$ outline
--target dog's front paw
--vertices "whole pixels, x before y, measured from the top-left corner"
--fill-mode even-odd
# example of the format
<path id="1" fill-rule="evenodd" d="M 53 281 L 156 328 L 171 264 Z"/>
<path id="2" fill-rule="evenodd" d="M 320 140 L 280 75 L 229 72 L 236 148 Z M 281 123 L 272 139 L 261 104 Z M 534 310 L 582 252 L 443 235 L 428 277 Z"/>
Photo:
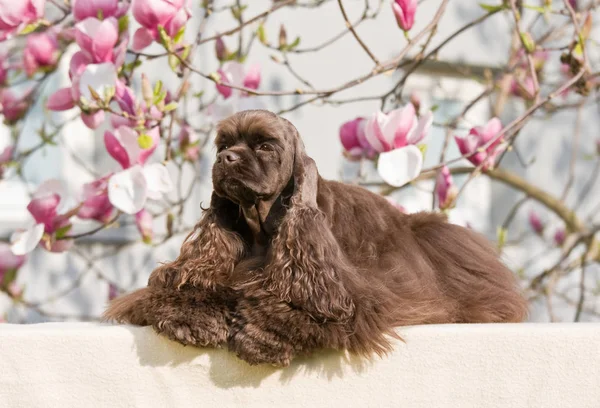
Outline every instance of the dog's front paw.
<path id="1" fill-rule="evenodd" d="M 277 367 L 285 367 L 289 366 L 293 357 L 293 347 L 287 342 L 272 333 L 263 331 L 251 325 L 244 327 L 229 337 L 228 342 L 228 347 L 230 351 L 236 354 L 236 356 L 251 365 L 268 364 Z"/>
<path id="2" fill-rule="evenodd" d="M 199 347 L 219 347 L 225 343 L 227 335 L 227 331 L 225 327 L 220 327 L 214 324 L 205 324 L 208 322 L 190 322 L 175 320 L 161 320 L 153 325 L 154 330 L 159 334 L 184 345 L 189 345 Z"/>

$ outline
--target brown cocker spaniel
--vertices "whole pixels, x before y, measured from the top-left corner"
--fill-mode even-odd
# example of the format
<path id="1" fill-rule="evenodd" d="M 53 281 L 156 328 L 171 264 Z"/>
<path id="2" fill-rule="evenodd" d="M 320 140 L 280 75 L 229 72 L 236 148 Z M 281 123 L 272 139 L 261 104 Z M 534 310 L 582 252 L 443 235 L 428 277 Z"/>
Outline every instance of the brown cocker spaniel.
<path id="1" fill-rule="evenodd" d="M 343 349 L 366 356 L 388 352 L 398 326 L 438 323 L 486 323 L 523 321 L 527 313 L 527 305 L 510 270 L 500 262 L 496 252 L 483 237 L 470 230 L 448 223 L 443 215 L 432 213 L 403 214 L 384 198 L 359 187 L 321 179 L 313 160 L 307 155 L 298 132 L 290 122 L 269 112 L 256 110 L 238 113 L 219 123 L 216 144 L 218 151 L 213 170 L 214 190 L 210 205 L 193 231 L 186 239 L 176 260 L 162 265 L 152 272 L 147 287 L 116 299 L 110 305 L 104 317 L 118 322 L 152 326 L 158 333 L 183 344 L 204 347 L 226 347 L 250 364 L 268 363 L 280 366 L 288 365 L 295 356 L 308 354 L 317 349 Z"/>

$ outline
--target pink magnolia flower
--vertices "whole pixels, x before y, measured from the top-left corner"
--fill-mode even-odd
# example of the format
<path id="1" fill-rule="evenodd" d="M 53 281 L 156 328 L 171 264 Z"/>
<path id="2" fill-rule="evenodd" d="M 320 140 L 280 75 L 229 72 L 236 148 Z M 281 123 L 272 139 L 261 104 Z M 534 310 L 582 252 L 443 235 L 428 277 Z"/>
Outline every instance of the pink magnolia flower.
<path id="1" fill-rule="evenodd" d="M 398 25 L 402 30 L 407 31 L 411 29 L 414 23 L 415 16 L 417 8 L 418 2 L 417 0 L 394 0 L 392 3 L 392 9 Z"/>
<path id="2" fill-rule="evenodd" d="M 562 246 L 566 238 L 566 232 L 564 228 L 560 228 L 558 229 L 557 229 L 554 235 L 554 241 L 557 246 Z"/>
<path id="3" fill-rule="evenodd" d="M 162 26 L 170 37 L 174 37 L 185 24 L 191 15 L 185 4 L 187 0 L 133 0 L 132 11 L 134 17 L 142 27 L 135 32 L 133 40 L 133 50 L 139 51 L 151 44 L 154 41 L 159 40 L 158 26 Z"/>
<path id="4" fill-rule="evenodd" d="M 17 270 L 23 265 L 26 260 L 25 256 L 21 255 L 16 255 L 12 252 L 9 244 L 0 241 L 0 284 L 2 283 L 5 274 L 10 271 Z"/>
<path id="5" fill-rule="evenodd" d="M 34 33 L 27 36 L 27 39 L 25 49 L 23 53 L 23 64 L 26 74 L 31 78 L 39 68 L 50 68 L 55 66 L 58 60 L 59 52 L 58 44 L 55 33 L 45 32 L 38 34 Z"/>
<path id="6" fill-rule="evenodd" d="M 105 145 L 108 152 L 121 166 L 124 170 L 113 174 L 108 181 L 108 196 L 111 204 L 118 209 L 128 214 L 135 214 L 142 210 L 147 199 L 160 199 L 164 193 L 169 192 L 172 188 L 172 182 L 166 167 L 160 163 L 146 164 L 147 160 L 156 148 L 159 140 L 158 128 L 154 128 L 145 134 L 140 135 L 132 129 L 125 127 L 120 127 L 113 133 L 109 131 L 105 132 Z"/>
<path id="7" fill-rule="evenodd" d="M 485 170 L 492 168 L 494 165 L 497 157 L 503 150 L 498 146 L 503 140 L 501 135 L 502 129 L 502 124 L 498 118 L 493 118 L 483 127 L 475 127 L 471 129 L 468 135 L 462 138 L 455 136 L 455 140 L 458 146 L 460 152 L 464 155 L 470 155 L 466 158 L 476 166 L 482 165 L 482 169 Z M 489 147 L 484 148 L 489 142 Z"/>
<path id="8" fill-rule="evenodd" d="M 95 129 L 100 126 L 104 119 L 104 111 L 98 109 L 91 92 L 90 88 L 94 90 L 100 97 L 104 98 L 108 92 L 115 89 L 117 84 L 117 71 L 115 65 L 110 62 L 106 62 L 98 64 L 85 64 L 87 58 L 84 54 L 75 53 L 71 62 L 70 73 L 72 76 L 72 86 L 67 88 L 61 88 L 49 97 L 47 104 L 47 109 L 58 111 L 71 109 L 84 98 L 88 110 L 86 113 L 82 113 L 81 118 L 85 125 L 91 129 Z"/>
<path id="9" fill-rule="evenodd" d="M 78 211 L 77 216 L 82 219 L 92 219 L 103 223 L 107 223 L 113 218 L 114 209 L 108 197 L 108 181 L 110 175 L 98 179 L 86 184 L 83 186 L 82 203 Z"/>
<path id="10" fill-rule="evenodd" d="M 5 164 L 11 161 L 14 150 L 13 146 L 7 146 L 0 154 L 0 180 L 3 177 Z"/>
<path id="11" fill-rule="evenodd" d="M 45 0 L 0 0 L 0 42 L 8 38 L 23 25 L 35 22 L 43 16 L 45 4 Z"/>
<path id="12" fill-rule="evenodd" d="M 94 63 L 112 62 L 113 58 L 113 49 L 116 45 L 119 39 L 118 26 L 118 21 L 112 16 L 101 21 L 95 18 L 90 17 L 76 24 L 76 29 L 75 36 L 77 43 L 85 53 L 89 55 Z"/>
<path id="13" fill-rule="evenodd" d="M 59 206 L 65 194 L 64 189 L 61 182 L 57 180 L 48 180 L 41 185 L 33 195 L 31 200 L 27 208 L 34 220 L 33 225 L 25 230 L 16 231 L 11 238 L 11 248 L 13 253 L 17 255 L 23 255 L 31 251 L 42 241 L 43 246 L 48 250 L 54 252 L 61 252 L 67 250 L 73 244 L 72 240 L 58 240 L 71 228 L 70 218 L 72 214 L 68 213 L 64 214 L 59 214 Z"/>
<path id="14" fill-rule="evenodd" d="M 135 214 L 143 209 L 147 199 L 158 200 L 162 198 L 163 194 L 168 193 L 173 187 L 169 172 L 165 166 L 159 163 L 154 163 L 143 166 L 138 164 L 112 175 L 109 180 L 108 191 L 109 200 L 116 208 L 127 214 Z"/>
<path id="15" fill-rule="evenodd" d="M 433 115 L 431 111 L 426 112 L 421 118 L 417 120 L 414 105 L 409 103 L 403 108 L 396 109 L 386 114 L 380 111 L 376 112 L 368 121 L 366 125 L 365 132 L 366 138 L 371 147 L 378 152 L 387 152 L 410 145 L 415 145 L 422 141 L 426 136 L 433 121 Z"/>
<path id="16" fill-rule="evenodd" d="M 541 235 L 543 233 L 544 227 L 543 223 L 540 218 L 538 214 L 534 211 L 532 209 L 529 213 L 528 220 L 531 227 L 536 233 Z"/>
<path id="17" fill-rule="evenodd" d="M 129 117 L 116 114 L 111 114 L 111 125 L 116 129 L 122 126 L 129 127 L 135 127 L 138 122 L 141 118 L 146 118 L 145 123 L 146 128 L 151 128 L 156 124 L 155 121 L 161 120 L 164 114 L 153 104 L 149 110 L 144 101 L 138 101 L 133 90 L 120 81 L 118 81 L 116 87 L 116 93 L 114 99 L 119 105 L 123 113 Z M 169 91 L 163 102 L 167 105 L 170 101 Z"/>
<path id="18" fill-rule="evenodd" d="M 438 204 L 439 208 L 443 210 L 452 207 L 456 198 L 458 194 L 458 190 L 454 184 L 452 176 L 448 167 L 444 165 L 439 173 L 437 179 L 436 194 L 437 192 Z"/>
<path id="19" fill-rule="evenodd" d="M 239 87 L 243 87 L 251 89 L 258 89 L 261 78 L 260 67 L 256 64 L 249 67 L 248 71 L 246 71 L 243 65 L 237 62 L 230 62 L 223 65 L 223 66 L 217 73 L 219 74 L 221 83 L 216 85 L 217 91 L 226 99 L 232 96 L 246 96 L 245 93 L 222 84 L 229 84 Z"/>
<path id="20" fill-rule="evenodd" d="M 189 124 L 185 124 L 181 128 L 178 139 L 179 139 L 180 150 L 186 160 L 193 162 L 198 160 L 200 154 L 199 139 L 197 134 Z"/>
<path id="21" fill-rule="evenodd" d="M 0 89 L 0 113 L 2 113 L 6 121 L 12 124 L 22 118 L 28 107 L 27 99 L 31 91 L 26 92 L 22 97 L 18 98 L 11 90 L 7 89 Z"/>
<path id="22" fill-rule="evenodd" d="M 72 9 L 74 17 L 78 22 L 90 17 L 98 18 L 100 13 L 104 19 L 105 18 L 115 16 L 119 17 L 118 12 L 121 11 L 118 0 L 72 0 Z M 124 3 L 126 7 L 128 7 L 128 3 Z"/>
<path id="23" fill-rule="evenodd" d="M 148 244 L 151 243 L 153 236 L 153 219 L 151 214 L 147 210 L 143 209 L 135 215 L 136 224 L 137 228 L 141 235 L 144 242 Z"/>
<path id="24" fill-rule="evenodd" d="M 219 75 L 221 84 L 217 84 L 215 89 L 224 97 L 210 105 L 207 110 L 207 114 L 215 123 L 232 114 L 240 111 L 266 108 L 262 98 L 252 97 L 246 92 L 223 85 L 230 84 L 239 87 L 244 87 L 252 89 L 258 89 L 261 80 L 260 69 L 258 65 L 252 65 L 246 72 L 243 65 L 237 62 L 232 61 L 224 64 L 222 68 L 216 73 Z"/>
<path id="25" fill-rule="evenodd" d="M 424 140 L 433 121 L 433 115 L 430 110 L 417 120 L 414 104 L 409 103 L 403 108 L 396 109 L 386 114 L 380 111 L 374 113 L 365 126 L 365 138 L 373 150 L 379 152 L 377 167 L 378 173 L 385 182 L 395 187 L 399 187 L 411 181 L 419 175 L 423 165 L 423 155 L 416 144 Z"/>
<path id="26" fill-rule="evenodd" d="M 533 79 L 530 75 L 526 75 L 522 81 L 514 77 L 511 84 L 511 93 L 516 96 L 521 97 L 525 99 L 532 99 L 535 94 L 535 85 Z"/>
<path id="27" fill-rule="evenodd" d="M 367 121 L 365 118 L 359 117 L 355 119 L 347 122 L 340 127 L 339 134 L 340 140 L 345 150 L 345 156 L 351 159 L 354 159 L 362 157 L 366 157 L 370 159 L 374 158 L 376 153 L 366 139 L 365 128 Z"/>
<path id="28" fill-rule="evenodd" d="M 120 164 L 123 169 L 127 169 L 137 164 L 144 165 L 155 150 L 158 144 L 160 138 L 157 126 L 144 135 L 139 135 L 135 130 L 123 126 L 118 128 L 115 132 L 106 131 L 104 135 L 105 146 L 109 154 Z M 141 147 L 139 139 L 144 137 L 149 138 L 148 146 Z"/>

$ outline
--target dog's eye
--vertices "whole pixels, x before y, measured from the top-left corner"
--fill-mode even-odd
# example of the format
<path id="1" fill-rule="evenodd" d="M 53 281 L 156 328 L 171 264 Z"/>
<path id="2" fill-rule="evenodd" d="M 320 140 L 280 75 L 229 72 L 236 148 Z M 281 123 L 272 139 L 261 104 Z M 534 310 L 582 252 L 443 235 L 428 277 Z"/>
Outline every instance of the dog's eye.
<path id="1" fill-rule="evenodd" d="M 222 145 L 218 147 L 217 152 L 220 152 L 229 148 L 229 146 L 227 145 Z"/>
<path id="2" fill-rule="evenodd" d="M 270 145 L 267 143 L 263 143 L 259 145 L 258 145 L 257 149 L 263 151 L 268 151 L 272 150 Z"/>

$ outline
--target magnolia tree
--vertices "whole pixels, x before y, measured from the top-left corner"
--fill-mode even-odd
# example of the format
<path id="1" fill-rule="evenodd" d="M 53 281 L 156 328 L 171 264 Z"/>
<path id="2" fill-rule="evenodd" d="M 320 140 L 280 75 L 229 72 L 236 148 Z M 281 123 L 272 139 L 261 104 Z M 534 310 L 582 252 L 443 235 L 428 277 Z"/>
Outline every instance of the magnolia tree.
<path id="1" fill-rule="evenodd" d="M 279 113 L 291 112 L 312 103 L 343 105 L 354 100 L 334 100 L 335 95 L 379 76 L 397 72 L 401 77 L 385 93 L 357 99 L 381 100 L 381 108 L 339 124 L 339 133 L 322 137 L 339 138 L 346 161 L 374 164 L 379 181 L 366 181 L 361 173 L 351 180 L 386 195 L 408 188 L 421 189 L 431 179 L 434 209 L 451 213 L 463 191 L 472 180 L 484 177 L 503 183 L 522 194 L 496 232 L 499 251 L 511 246 L 511 226 L 524 201 L 537 201 L 548 213 L 529 212 L 530 231 L 546 243 L 548 250 L 559 250 L 561 254 L 552 266 L 537 270 L 523 266 L 515 269 L 532 300 L 546 299 L 552 319 L 552 297 L 565 298 L 572 306 L 575 321 L 585 312 L 596 314 L 592 301 L 599 288 L 586 286 L 586 268 L 600 261 L 600 250 L 593 215 L 578 212 L 582 200 L 593 199 L 583 192 L 572 204 L 566 199 L 576 176 L 583 176 L 589 191 L 598 176 L 598 166 L 575 173 L 575 168 L 591 162 L 578 163 L 574 154 L 569 167 L 570 177 L 562 196 L 554 196 L 502 166 L 506 153 L 514 150 L 521 131 L 537 114 L 544 113 L 549 121 L 558 112 L 597 104 L 598 79 L 593 20 L 598 1 L 491 0 L 490 4 L 470 4 L 480 15 L 441 40 L 438 31 L 450 0 L 441 0 L 432 13 L 421 12 L 427 1 L 405 0 L 364 1 L 364 10 L 359 20 L 350 22 L 344 0 L 275 0 L 264 11 L 250 15 L 242 1 L 230 2 L 167 0 L 0 0 L 0 107 L 6 126 L 11 127 L 11 143 L 0 152 L 0 182 L 17 178 L 27 183 L 21 168 L 34 152 L 52 145 L 62 148 L 60 135 L 66 122 L 80 121 L 91 129 L 103 128 L 104 154 L 114 159 L 114 171 L 99 175 L 69 198 L 62 181 L 50 179 L 37 186 L 27 207 L 32 222 L 0 243 L 0 290 L 16 304 L 35 308 L 15 279 L 33 251 L 76 252 L 79 239 L 101 232 L 131 215 L 144 243 L 156 246 L 192 229 L 176 220 L 190 194 L 182 193 L 168 166 L 180 170 L 197 162 L 207 148 L 216 120 L 236 111 L 264 106 L 264 97 L 296 96 L 299 102 Z M 483 92 L 473 100 L 465 102 L 462 111 L 444 123 L 437 119 L 435 107 L 424 109 L 417 95 L 403 95 L 408 78 L 461 34 L 476 35 L 473 28 L 488 25 L 490 17 L 500 14 L 509 19 L 506 34 L 512 42 L 503 66 L 485 75 Z M 355 49 L 372 59 L 372 69 L 350 81 L 319 90 L 294 70 L 288 56 L 325 48 L 350 35 L 359 46 Z M 316 47 L 300 48 L 301 33 L 291 41 L 282 23 L 276 42 L 265 30 L 266 20 L 278 20 L 278 10 L 322 7 L 333 2 L 348 28 Z M 245 63 L 254 45 L 273 51 L 272 63 L 282 65 L 305 86 L 296 89 L 270 90 L 261 85 L 261 66 Z M 383 10 L 392 11 L 395 20 L 381 19 L 378 24 L 397 24 L 398 42 L 389 60 L 376 55 L 356 29 L 366 20 L 379 20 Z M 38 131 L 39 145 L 25 149 L 20 142 L 31 111 L 40 102 L 46 111 L 67 111 L 76 113 L 63 123 L 45 123 Z M 423 168 L 431 128 L 441 127 L 447 135 L 437 165 Z M 151 80 L 140 70 L 154 60 L 163 60 L 178 79 L 175 87 Z M 459 125 L 474 105 L 486 99 L 492 107 L 491 119 L 465 129 Z M 70 83 L 40 101 L 45 84 L 52 81 L 61 61 L 67 59 Z M 195 58 L 200 46 L 211 45 L 219 68 L 211 72 L 203 71 Z M 206 33 L 206 23 L 220 13 L 231 13 L 238 24 L 216 33 Z M 556 287 L 559 280 L 580 273 L 579 295 L 570 297 Z M 507 100 L 523 100 L 521 111 L 507 124 L 499 119 Z M 196 12 L 200 20 L 197 37 L 185 36 L 186 25 Z M 549 232 L 543 221 L 552 212 L 562 223 Z M 153 231 L 155 217 L 164 216 L 166 231 L 159 236 Z M 96 225 L 75 234 L 73 226 L 80 220 L 92 220 Z M 587 143 L 592 150 L 596 142 L 580 139 L 575 128 L 572 149 Z M 109 297 L 130 289 L 110 283 Z M 454 143 L 462 156 L 449 159 L 447 151 Z M 458 186 L 453 177 L 459 174 L 469 176 Z M 201 126 L 193 124 L 198 115 L 207 119 Z M 160 47 L 160 53 L 148 53 L 148 46 Z M 420 20 L 424 28 L 416 31 L 412 26 Z M 153 203 L 168 203 L 159 212 Z M 216 91 L 209 95 L 203 91 L 208 85 Z M 400 212 L 406 209 L 394 201 Z"/>

